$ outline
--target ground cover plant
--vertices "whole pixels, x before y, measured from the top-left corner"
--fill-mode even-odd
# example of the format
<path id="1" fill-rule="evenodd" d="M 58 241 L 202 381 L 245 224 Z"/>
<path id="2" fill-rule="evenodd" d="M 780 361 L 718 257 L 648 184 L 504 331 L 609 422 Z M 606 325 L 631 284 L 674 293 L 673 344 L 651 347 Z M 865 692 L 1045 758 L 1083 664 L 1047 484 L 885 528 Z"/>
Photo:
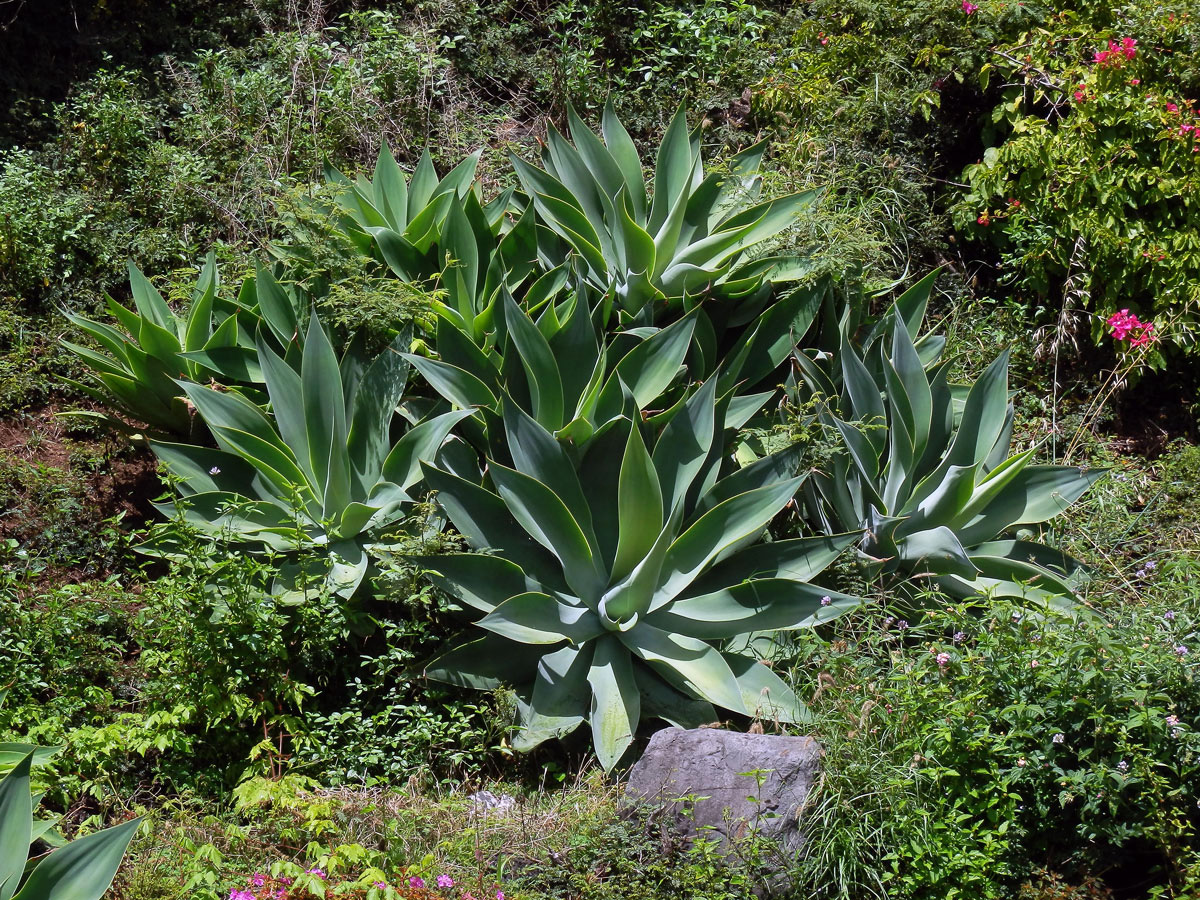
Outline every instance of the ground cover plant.
<path id="1" fill-rule="evenodd" d="M 1191 897 L 1200 888 L 1195 481 L 1200 396 L 1193 367 L 1195 10 L 1184 4 L 933 2 L 754 4 L 721 0 L 552 4 L 227 2 L 143 12 L 93 3 L 0 11 L 0 257 L 0 731 L 2 896 L 32 896 L 75 847 L 110 846 L 84 893 L 122 899 L 709 897 Z M 658 812 L 621 813 L 620 778 L 660 722 L 818 736 L 824 769 L 800 815 L 809 840 L 791 855 L 749 833 L 729 847 L 683 842 Z M 29 841 L 24 797 L 58 821 Z M 46 69 L 64 33 L 88 49 Z"/>

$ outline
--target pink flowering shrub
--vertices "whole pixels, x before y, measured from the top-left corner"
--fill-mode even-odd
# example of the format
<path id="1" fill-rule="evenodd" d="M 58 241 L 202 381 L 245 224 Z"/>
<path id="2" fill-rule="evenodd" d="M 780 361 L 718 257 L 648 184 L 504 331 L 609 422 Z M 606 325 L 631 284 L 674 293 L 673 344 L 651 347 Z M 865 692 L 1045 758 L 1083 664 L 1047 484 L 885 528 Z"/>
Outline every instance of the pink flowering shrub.
<path id="1" fill-rule="evenodd" d="M 1007 86 L 992 116 L 995 125 L 978 162 L 965 167 L 962 179 L 968 186 L 952 211 L 956 226 L 970 238 L 993 245 L 999 256 L 1001 277 L 1024 302 L 1057 309 L 1069 280 L 1075 300 L 1098 310 L 1138 308 L 1151 320 L 1095 317 L 1092 337 L 1098 342 L 1110 335 L 1121 345 L 1145 350 L 1144 364 L 1161 368 L 1170 349 L 1195 347 L 1200 336 L 1200 100 L 1200 67 L 1189 50 L 1200 38 L 1200 25 L 1186 15 L 1122 18 L 1133 13 L 1114 13 L 1106 34 L 1093 29 L 1083 17 L 1061 19 L 997 48 L 1004 54 L 993 68 Z"/>

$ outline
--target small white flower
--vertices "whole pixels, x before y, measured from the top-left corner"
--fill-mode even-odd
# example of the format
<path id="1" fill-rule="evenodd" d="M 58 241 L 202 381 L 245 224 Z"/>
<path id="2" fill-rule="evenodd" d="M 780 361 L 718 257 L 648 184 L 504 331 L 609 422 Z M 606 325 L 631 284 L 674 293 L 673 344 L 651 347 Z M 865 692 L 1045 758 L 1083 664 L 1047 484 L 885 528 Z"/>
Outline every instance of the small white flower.
<path id="1" fill-rule="evenodd" d="M 1128 771 L 1129 765 L 1125 760 L 1118 761 L 1117 768 L 1122 772 Z"/>
<path id="2" fill-rule="evenodd" d="M 1062 744 L 1065 740 L 1065 735 L 1062 733 L 1056 733 L 1052 738 L 1052 744 Z"/>
<path id="3" fill-rule="evenodd" d="M 212 475 L 218 475 L 221 473 L 221 469 L 217 466 L 210 467 L 209 474 Z"/>

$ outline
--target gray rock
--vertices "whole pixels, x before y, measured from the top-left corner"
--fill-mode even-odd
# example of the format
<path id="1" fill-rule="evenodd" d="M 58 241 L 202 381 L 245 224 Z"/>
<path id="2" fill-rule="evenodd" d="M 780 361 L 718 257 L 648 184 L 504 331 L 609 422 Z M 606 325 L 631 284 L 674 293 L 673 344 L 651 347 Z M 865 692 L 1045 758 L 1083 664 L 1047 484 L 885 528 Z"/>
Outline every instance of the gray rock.
<path id="1" fill-rule="evenodd" d="M 506 794 L 496 795 L 489 791 L 483 790 L 470 794 L 467 798 L 472 803 L 472 814 L 477 815 L 503 817 L 509 814 L 516 807 L 516 800 L 513 796 Z"/>
<path id="2" fill-rule="evenodd" d="M 820 770 L 821 745 L 809 737 L 745 734 L 716 729 L 685 730 L 671 726 L 654 734 L 642 758 L 632 767 L 625 797 L 646 803 L 666 805 L 674 814 L 675 823 L 688 837 L 705 836 L 723 842 L 755 832 L 776 842 L 784 852 L 795 852 L 803 841 L 797 817 Z"/>

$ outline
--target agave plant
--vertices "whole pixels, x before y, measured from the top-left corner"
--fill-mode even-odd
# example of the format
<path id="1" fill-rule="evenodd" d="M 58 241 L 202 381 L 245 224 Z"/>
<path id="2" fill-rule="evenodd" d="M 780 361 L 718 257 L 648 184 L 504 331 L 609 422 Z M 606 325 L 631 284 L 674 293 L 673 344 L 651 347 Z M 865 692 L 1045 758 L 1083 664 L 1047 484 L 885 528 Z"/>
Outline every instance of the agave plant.
<path id="1" fill-rule="evenodd" d="M 393 445 L 391 434 L 394 415 L 405 389 L 409 367 L 402 355 L 412 337 L 407 331 L 368 366 L 352 346 L 340 364 L 322 323 L 312 314 L 298 372 L 277 355 L 260 335 L 256 349 L 270 403 L 269 414 L 240 394 L 182 381 L 177 383 L 214 436 L 218 448 L 154 441 L 151 447 L 177 481 L 181 500 L 159 506 L 167 515 L 179 515 L 204 532 L 225 540 L 257 544 L 283 554 L 322 549 L 328 556 L 321 569 L 331 590 L 347 598 L 358 588 L 368 567 L 366 544 L 371 533 L 392 525 L 401 517 L 421 476 L 419 462 L 433 459 L 453 425 L 471 412 L 450 412 L 413 426 Z M 294 564 L 283 569 L 283 587 L 303 574 Z M 285 589 L 286 596 L 300 600 L 304 592 Z"/>
<path id="2" fill-rule="evenodd" d="M 777 382 L 767 392 L 747 392 L 786 361 L 797 338 L 807 330 L 821 298 L 821 287 L 798 290 L 780 300 L 750 322 L 739 346 L 723 359 L 713 342 L 702 310 L 695 309 L 665 327 L 650 326 L 604 333 L 582 287 L 560 293 L 560 282 L 544 287 L 542 278 L 527 292 L 523 308 L 504 289 L 495 322 L 498 339 L 491 352 L 484 352 L 461 329 L 459 321 L 438 317 L 435 344 L 439 358 L 409 356 L 411 363 L 443 398 L 462 410 L 478 410 L 485 438 L 474 442 L 485 454 L 502 455 L 501 399 L 507 394 L 546 429 L 583 450 L 608 421 L 622 414 L 626 389 L 637 407 L 659 423 L 676 410 L 688 382 L 718 375 L 718 395 L 729 396 L 727 427 L 737 429 L 768 400 Z"/>
<path id="3" fill-rule="evenodd" d="M 41 858 L 29 860 L 31 845 L 42 836 L 49 824 L 34 819 L 35 802 L 31 792 L 30 776 L 33 754 L 29 752 L 0 782 L 0 900 L 99 900 L 111 885 L 127 847 L 142 820 L 134 819 L 115 827 L 99 831 L 60 846 Z"/>
<path id="4" fill-rule="evenodd" d="M 585 451 L 562 442 L 511 398 L 503 398 L 502 419 L 514 465 L 488 460 L 487 486 L 429 466 L 424 473 L 443 510 L 476 552 L 417 559 L 460 602 L 485 614 L 477 623 L 487 634 L 453 648 L 428 667 L 430 677 L 480 689 L 515 683 L 526 691 L 517 749 L 529 749 L 589 721 L 598 757 L 606 770 L 614 767 L 628 748 L 642 716 L 657 716 L 688 727 L 718 719 L 714 707 L 791 722 L 805 719 L 805 707 L 783 680 L 751 656 L 723 651 L 720 642 L 749 632 L 814 625 L 851 608 L 857 599 L 809 584 L 857 535 L 760 542 L 768 523 L 788 504 L 801 484 L 794 450 L 783 451 L 736 470 L 725 452 L 724 427 L 729 404 L 718 397 L 716 375 L 690 394 L 661 430 L 644 423 L 632 394 L 626 388 L 621 413 L 603 424 Z"/>
<path id="5" fill-rule="evenodd" d="M 907 578 L 929 576 L 947 593 L 962 597 L 991 594 L 1070 604 L 1082 568 L 1067 556 L 1020 533 L 1061 513 L 1103 475 L 1103 470 L 1032 464 L 1035 448 L 1010 456 L 1014 413 L 1007 387 L 1008 352 L 1002 353 L 967 391 L 948 383 L 949 363 L 938 361 L 943 342 L 916 340 L 932 280 L 927 279 L 904 295 L 857 346 L 843 330 L 839 352 L 825 355 L 826 365 L 801 350 L 794 355 L 801 377 L 797 386 L 800 399 L 818 398 L 824 406 L 819 418 L 839 435 L 844 449 L 806 483 L 803 495 L 808 515 L 828 533 L 864 529 L 861 550 L 883 573 Z"/>
<path id="6" fill-rule="evenodd" d="M 757 292 L 765 280 L 794 277 L 806 268 L 797 258 L 748 258 L 746 253 L 786 228 L 820 193 L 812 190 L 758 203 L 762 180 L 756 175 L 766 143 L 757 144 L 732 158 L 729 174 L 704 174 L 698 133 L 688 132 L 684 108 L 675 115 L 660 145 L 650 190 L 645 180 L 642 163 L 631 138 L 608 105 L 603 113 L 601 135 L 593 134 L 572 110 L 567 111 L 573 145 L 551 126 L 542 160 L 545 170 L 513 157 L 512 163 L 542 222 L 578 255 L 587 278 L 602 294 L 611 295 L 626 315 L 653 314 L 655 301 L 714 295 L 738 299 Z"/>
<path id="7" fill-rule="evenodd" d="M 206 381 L 215 380 L 228 385 L 262 383 L 262 374 L 257 359 L 254 334 L 264 326 L 277 345 L 285 347 L 299 334 L 299 320 L 293 301 L 268 271 L 260 268 L 255 278 L 246 280 L 236 302 L 218 296 L 219 280 L 215 257 L 210 253 L 195 286 L 187 315 L 177 315 L 141 271 L 130 263 L 129 274 L 135 309 L 127 309 L 108 296 L 107 306 L 124 331 L 65 310 L 63 315 L 98 343 L 104 352 L 63 341 L 94 373 L 95 384 L 71 384 L 130 421 L 148 425 L 151 433 L 195 440 L 201 437 L 203 428 L 180 389 L 176 380 Z M 127 422 L 107 417 L 108 421 L 127 431 L 137 430 Z"/>

